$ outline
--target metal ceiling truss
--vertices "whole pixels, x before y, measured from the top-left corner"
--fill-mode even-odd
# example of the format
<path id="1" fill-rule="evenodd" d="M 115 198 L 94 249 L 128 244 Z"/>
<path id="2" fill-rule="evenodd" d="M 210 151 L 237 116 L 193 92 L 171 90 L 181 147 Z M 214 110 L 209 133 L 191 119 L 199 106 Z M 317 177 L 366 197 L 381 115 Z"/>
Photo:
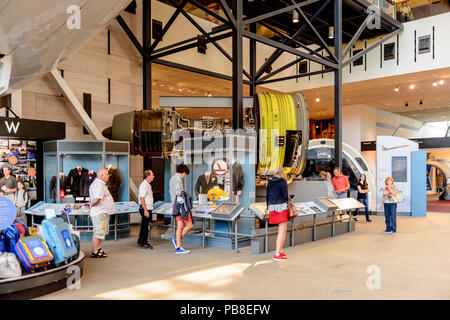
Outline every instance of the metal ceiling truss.
<path id="1" fill-rule="evenodd" d="M 196 0 L 169 0 L 176 9 L 164 27 L 160 36 L 151 43 L 150 38 L 151 17 L 150 0 L 143 0 L 143 46 L 139 42 L 122 17 L 118 15 L 117 20 L 143 58 L 144 78 L 144 109 L 150 109 L 151 81 L 149 70 L 152 62 L 192 72 L 232 81 L 233 121 L 234 130 L 243 128 L 243 85 L 248 83 L 252 95 L 257 91 L 255 86 L 330 72 L 334 72 L 335 84 L 335 162 L 336 166 L 342 167 L 342 69 L 368 52 L 404 30 L 402 26 L 382 12 L 383 26 L 389 25 L 393 32 L 347 60 L 343 61 L 363 32 L 371 32 L 366 28 L 373 20 L 376 15 L 365 10 L 366 19 L 353 36 L 342 29 L 343 18 L 342 14 L 343 2 L 352 7 L 357 6 L 368 8 L 370 4 L 364 0 L 290 0 L 290 4 L 282 8 L 254 16 L 247 16 L 243 19 L 244 0 L 217 0 L 216 4 L 222 9 L 225 18 Z M 160 58 L 197 47 L 199 41 L 197 36 L 156 49 L 181 13 L 201 34 L 204 43 L 212 43 L 232 64 L 232 77 L 226 75 L 163 60 Z M 189 3 L 223 23 L 208 32 L 197 23 L 185 9 Z M 279 25 L 272 23 L 275 16 L 296 10 L 303 22 L 299 30 L 284 31 L 279 29 Z M 322 70 L 273 79 L 274 76 L 304 60 L 308 60 L 322 65 Z M 256 65 L 256 42 L 273 47 L 275 50 L 258 69 Z M 285 52 L 294 55 L 296 59 L 266 75 L 263 73 Z M 334 26 L 334 41 L 332 49 L 317 30 L 325 26 Z M 243 67 L 243 38 L 250 39 L 250 74 Z M 278 41 L 257 34 L 256 29 L 257 22 L 282 38 Z M 230 54 L 217 42 L 232 37 L 232 54 Z M 333 13 L 334 20 L 332 24 L 319 18 L 321 12 Z M 318 2 L 322 3 L 312 15 L 305 7 Z M 319 48 L 313 49 L 300 41 L 301 37 L 315 43 Z M 343 52 L 342 48 L 343 34 L 352 39 Z M 357 27 L 356 23 L 347 18 L 345 22 Z M 322 49 L 326 51 L 328 56 L 321 54 Z M 304 34 L 307 29 L 312 32 Z M 332 1 L 333 9 L 329 8 Z M 244 75 L 248 80 L 243 79 Z"/>

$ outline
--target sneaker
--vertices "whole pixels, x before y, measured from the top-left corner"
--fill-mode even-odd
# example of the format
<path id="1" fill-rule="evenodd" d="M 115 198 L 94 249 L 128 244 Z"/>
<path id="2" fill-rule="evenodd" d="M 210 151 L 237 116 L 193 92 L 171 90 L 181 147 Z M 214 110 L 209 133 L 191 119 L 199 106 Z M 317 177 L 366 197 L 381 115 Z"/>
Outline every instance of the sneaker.
<path id="1" fill-rule="evenodd" d="M 177 245 L 176 238 L 172 238 L 172 242 L 175 249 L 177 249 Z"/>
<path id="2" fill-rule="evenodd" d="M 385 230 L 382 232 L 387 234 L 391 232 L 392 231 Z"/>
<path id="3" fill-rule="evenodd" d="M 188 254 L 191 252 L 188 250 L 186 250 L 182 247 L 178 248 L 176 251 L 175 249 L 175 254 Z"/>
<path id="4" fill-rule="evenodd" d="M 371 222 L 373 221 L 369 219 L 367 220 L 365 221 L 367 222 Z"/>
<path id="5" fill-rule="evenodd" d="M 276 261 L 286 261 L 287 259 L 286 255 L 282 255 L 281 252 L 278 256 L 276 255 L 273 256 L 273 259 Z"/>
<path id="6" fill-rule="evenodd" d="M 149 244 L 148 243 L 143 245 L 142 244 L 138 244 L 139 247 L 143 249 L 153 249 L 153 247 Z"/>
<path id="7" fill-rule="evenodd" d="M 282 250 L 280 253 L 280 256 L 288 257 L 286 255 Z"/>
<path id="8" fill-rule="evenodd" d="M 388 232 L 390 235 L 393 235 L 397 233 L 395 232 L 392 231 Z"/>

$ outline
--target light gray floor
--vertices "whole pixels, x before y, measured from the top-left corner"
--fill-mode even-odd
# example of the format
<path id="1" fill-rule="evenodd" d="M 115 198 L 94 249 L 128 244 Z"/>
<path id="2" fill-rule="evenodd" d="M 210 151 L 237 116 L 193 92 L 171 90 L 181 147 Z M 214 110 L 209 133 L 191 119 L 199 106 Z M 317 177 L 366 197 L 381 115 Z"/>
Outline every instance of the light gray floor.
<path id="1" fill-rule="evenodd" d="M 174 255 L 172 244 L 166 240 L 152 240 L 153 250 L 143 250 L 136 247 L 136 237 L 117 241 L 109 241 L 103 246 L 110 256 L 105 259 L 86 258 L 84 274 L 79 291 L 65 289 L 41 298 L 44 299 L 329 299 L 450 299 L 450 213 L 429 213 L 427 218 L 398 217 L 398 235 L 388 235 L 380 233 L 384 228 L 384 216 L 373 217 L 373 223 L 365 223 L 360 215 L 356 228 L 356 232 L 305 244 L 285 249 L 289 261 L 283 262 L 273 262 L 272 254 L 253 255 L 247 252 L 236 254 L 231 250 L 208 248 L 186 245 L 193 252 L 188 255 Z M 375 274 L 366 271 L 379 270 L 380 289 L 369 289 L 366 283 L 377 284 Z M 84 252 L 90 253 L 89 244 L 83 244 Z"/>

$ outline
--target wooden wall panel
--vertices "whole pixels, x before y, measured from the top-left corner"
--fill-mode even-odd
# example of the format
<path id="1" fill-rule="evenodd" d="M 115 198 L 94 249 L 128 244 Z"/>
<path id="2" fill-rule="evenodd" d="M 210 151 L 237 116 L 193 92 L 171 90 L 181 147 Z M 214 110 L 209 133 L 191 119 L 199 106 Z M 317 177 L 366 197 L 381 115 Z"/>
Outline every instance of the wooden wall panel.
<path id="1" fill-rule="evenodd" d="M 135 60 L 141 63 L 142 57 L 139 52 L 134 46 L 130 40 L 125 34 L 116 32 L 111 30 L 110 35 L 110 54 L 116 56 L 128 58 L 132 60 Z"/>
<path id="2" fill-rule="evenodd" d="M 142 89 L 142 85 L 138 85 L 112 80 L 111 83 L 111 103 L 121 105 L 126 105 L 132 107 L 135 109 L 143 109 Z"/>

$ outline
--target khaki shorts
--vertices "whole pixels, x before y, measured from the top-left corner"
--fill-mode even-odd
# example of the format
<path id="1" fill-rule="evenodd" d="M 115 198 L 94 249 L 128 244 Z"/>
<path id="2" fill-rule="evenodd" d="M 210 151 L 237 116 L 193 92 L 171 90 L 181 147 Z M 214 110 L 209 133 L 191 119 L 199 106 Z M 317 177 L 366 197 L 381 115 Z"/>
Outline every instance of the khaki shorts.
<path id="1" fill-rule="evenodd" d="M 102 214 L 95 216 L 91 216 L 92 223 L 93 227 L 93 237 L 100 240 L 104 240 L 105 236 L 109 234 L 109 224 L 110 216 L 106 214 Z"/>

